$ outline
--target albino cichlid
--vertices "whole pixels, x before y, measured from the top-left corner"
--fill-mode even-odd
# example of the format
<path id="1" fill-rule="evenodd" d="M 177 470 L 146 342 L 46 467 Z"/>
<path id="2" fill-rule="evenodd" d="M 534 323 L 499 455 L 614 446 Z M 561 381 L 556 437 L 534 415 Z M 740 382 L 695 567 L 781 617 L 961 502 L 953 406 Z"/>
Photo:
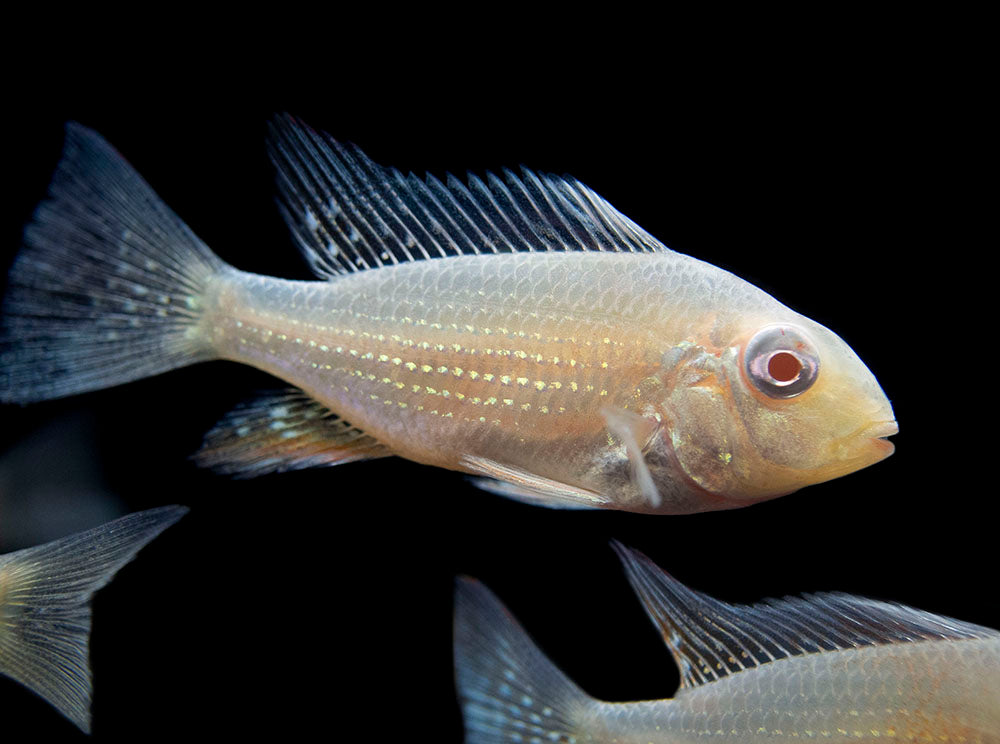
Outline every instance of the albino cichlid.
<path id="1" fill-rule="evenodd" d="M 281 209 L 312 268 L 324 281 L 290 281 L 241 272 L 218 259 L 102 138 L 77 124 L 68 125 L 63 157 L 11 270 L 0 332 L 0 401 L 27 403 L 115 385 L 199 361 L 224 358 L 260 368 L 296 387 L 242 405 L 209 434 L 199 460 L 219 470 L 245 475 L 394 455 L 471 474 L 488 490 L 547 506 L 683 513 L 740 507 L 858 470 L 889 456 L 894 447 L 883 438 L 897 431 L 891 406 L 870 372 L 841 338 L 724 270 L 670 250 L 575 179 L 533 174 L 423 180 L 376 165 L 361 153 L 284 116 L 273 124 L 270 153 L 278 171 Z"/>
<path id="2" fill-rule="evenodd" d="M 673 699 L 613 704 L 591 698 L 564 675 L 535 647 L 506 609 L 484 586 L 470 579 L 459 580 L 456 596 L 455 643 L 456 678 L 465 724 L 466 744 L 534 743 L 581 744 L 691 744 L 703 742 L 761 743 L 815 741 L 837 744 L 880 741 L 1000 744 L 1000 635 L 998 631 L 902 606 L 841 594 L 824 594 L 747 606 L 730 605 L 684 587 L 641 554 L 618 546 L 630 581 L 681 670 L 682 685 Z"/>
<path id="3" fill-rule="evenodd" d="M 188 510 L 181 506 L 168 506 L 130 514 L 95 528 L 38 546 L 0 555 L 0 673 L 21 683 L 45 699 L 85 732 L 90 732 L 91 675 L 88 656 L 91 622 L 90 596 L 104 585 L 148 543 L 181 518 Z"/>

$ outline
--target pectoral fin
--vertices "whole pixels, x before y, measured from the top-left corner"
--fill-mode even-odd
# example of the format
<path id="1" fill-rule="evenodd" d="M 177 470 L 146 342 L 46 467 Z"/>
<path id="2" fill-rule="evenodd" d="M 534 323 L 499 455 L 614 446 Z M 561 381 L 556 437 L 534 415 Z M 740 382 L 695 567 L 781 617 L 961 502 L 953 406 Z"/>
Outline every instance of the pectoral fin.
<path id="1" fill-rule="evenodd" d="M 284 390 L 264 394 L 237 407 L 224 418 L 207 434 L 202 449 L 193 457 L 197 463 L 223 473 L 246 477 L 309 467 L 334 465 L 360 460 L 389 456 L 393 453 L 374 438 L 335 415 L 319 403 L 298 390 Z"/>
<path id="2" fill-rule="evenodd" d="M 624 409 L 610 406 L 601 409 L 609 431 L 624 445 L 631 468 L 631 474 L 633 483 L 652 508 L 661 506 L 662 499 L 643 456 L 643 448 L 659 425 L 656 421 Z"/>
<path id="3" fill-rule="evenodd" d="M 595 492 L 563 483 L 485 458 L 473 456 L 464 456 L 460 462 L 469 472 L 484 476 L 471 481 L 479 488 L 499 495 L 532 504 L 551 508 L 578 509 L 607 508 L 611 500 Z"/>

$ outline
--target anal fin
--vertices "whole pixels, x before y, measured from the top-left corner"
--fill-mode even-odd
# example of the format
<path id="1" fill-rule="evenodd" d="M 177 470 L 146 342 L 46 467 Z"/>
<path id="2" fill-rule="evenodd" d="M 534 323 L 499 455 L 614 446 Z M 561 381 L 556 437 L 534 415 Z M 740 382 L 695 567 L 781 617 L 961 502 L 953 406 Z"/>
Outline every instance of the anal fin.
<path id="1" fill-rule="evenodd" d="M 470 472 L 484 477 L 472 479 L 473 484 L 482 489 L 503 496 L 535 505 L 551 508 L 580 509 L 605 508 L 610 504 L 611 500 L 595 492 L 563 483 L 485 458 L 474 456 L 464 456 L 461 461 L 461 465 Z"/>
<path id="2" fill-rule="evenodd" d="M 194 457 L 195 462 L 219 472 L 244 477 L 252 477 L 268 473 L 322 466 L 329 466 L 360 460 L 391 456 L 392 452 L 374 438 L 332 413 L 321 404 L 298 390 L 284 390 L 264 394 L 240 405 L 224 417 L 206 436 L 203 446 Z"/>

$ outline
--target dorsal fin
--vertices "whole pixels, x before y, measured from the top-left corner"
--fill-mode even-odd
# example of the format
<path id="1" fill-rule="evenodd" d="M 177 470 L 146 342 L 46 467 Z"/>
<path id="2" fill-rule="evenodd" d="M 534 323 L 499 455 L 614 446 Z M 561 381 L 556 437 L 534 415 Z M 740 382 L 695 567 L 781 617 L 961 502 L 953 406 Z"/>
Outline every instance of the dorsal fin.
<path id="1" fill-rule="evenodd" d="M 529 251 L 600 251 L 657 252 L 669 249 L 577 180 L 523 170 L 520 177 L 505 169 L 503 180 L 488 172 L 485 181 L 470 174 L 466 185 L 449 173 L 446 184 L 429 175 L 424 179 L 377 165 L 354 145 L 344 145 L 286 115 L 274 118 L 270 128 L 269 152 L 278 172 L 279 208 L 314 272 L 324 279 L 365 269 L 422 259 L 471 254 Z"/>
<path id="2" fill-rule="evenodd" d="M 612 543 L 625 566 L 630 583 L 641 599 L 648 614 L 661 633 L 681 671 L 682 688 L 697 686 L 752 667 L 795 656 L 869 646 L 926 640 L 985 638 L 1000 636 L 998 631 L 904 606 L 842 594 L 823 594 L 769 601 L 751 606 L 731 605 L 690 589 L 666 573 L 640 552 Z"/>

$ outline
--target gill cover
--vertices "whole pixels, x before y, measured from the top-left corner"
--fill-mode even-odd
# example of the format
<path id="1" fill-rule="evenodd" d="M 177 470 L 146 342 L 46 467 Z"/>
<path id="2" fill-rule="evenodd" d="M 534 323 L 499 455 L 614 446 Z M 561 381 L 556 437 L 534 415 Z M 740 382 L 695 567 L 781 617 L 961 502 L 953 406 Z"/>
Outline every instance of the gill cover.
<path id="1" fill-rule="evenodd" d="M 670 443 L 683 474 L 700 488 L 731 501 L 733 507 L 786 494 L 807 485 L 838 477 L 879 461 L 892 452 L 892 445 L 879 438 L 896 432 L 891 406 L 868 369 L 841 338 L 822 326 L 799 316 L 796 323 L 746 324 L 743 343 L 736 341 L 715 354 L 705 348 L 687 355 L 680 370 L 675 371 L 666 406 L 670 423 Z"/>

